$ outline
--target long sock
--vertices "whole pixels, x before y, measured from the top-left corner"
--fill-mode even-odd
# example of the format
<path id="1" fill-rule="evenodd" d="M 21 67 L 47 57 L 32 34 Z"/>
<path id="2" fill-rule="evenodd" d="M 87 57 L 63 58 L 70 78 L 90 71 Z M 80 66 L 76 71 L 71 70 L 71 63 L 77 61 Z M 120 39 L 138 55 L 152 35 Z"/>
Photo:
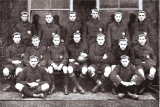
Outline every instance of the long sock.
<path id="1" fill-rule="evenodd" d="M 76 77 L 74 73 L 70 73 L 72 74 L 69 74 L 69 76 L 76 87 L 80 86 L 79 85 L 79 84 Z"/>
<path id="2" fill-rule="evenodd" d="M 84 82 L 86 75 L 85 75 L 81 73 L 78 79 L 78 83 L 82 86 L 84 85 Z"/>
<path id="3" fill-rule="evenodd" d="M 41 86 L 38 86 L 33 92 L 33 94 L 38 94 L 43 92 L 41 88 Z"/>
<path id="4" fill-rule="evenodd" d="M 102 74 L 100 80 L 102 83 L 103 85 L 106 81 L 107 79 L 108 78 L 103 75 L 105 74 Z"/>
<path id="5" fill-rule="evenodd" d="M 68 86 L 68 74 L 63 74 L 64 85 L 67 86 Z"/>
<path id="6" fill-rule="evenodd" d="M 33 92 L 31 92 L 26 86 L 24 87 L 23 88 L 21 92 L 26 95 L 30 97 L 33 97 Z"/>
<path id="7" fill-rule="evenodd" d="M 95 82 L 96 83 L 100 82 L 99 81 L 98 76 L 97 78 L 97 74 L 95 74 L 95 75 L 91 77 Z"/>

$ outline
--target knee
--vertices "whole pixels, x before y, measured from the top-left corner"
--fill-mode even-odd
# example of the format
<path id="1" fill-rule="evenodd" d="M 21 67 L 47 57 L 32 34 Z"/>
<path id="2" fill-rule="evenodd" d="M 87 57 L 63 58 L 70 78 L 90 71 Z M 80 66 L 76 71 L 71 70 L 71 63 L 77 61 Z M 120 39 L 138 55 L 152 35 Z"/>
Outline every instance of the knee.
<path id="1" fill-rule="evenodd" d="M 49 87 L 49 85 L 50 84 L 46 83 L 42 85 L 41 88 L 43 92 L 46 91 L 48 91 Z"/>
<path id="2" fill-rule="evenodd" d="M 24 86 L 24 85 L 20 83 L 16 83 L 15 88 L 19 91 L 21 92 Z"/>
<path id="3" fill-rule="evenodd" d="M 72 66 L 68 66 L 68 72 L 69 74 L 73 73 L 73 67 Z"/>
<path id="4" fill-rule="evenodd" d="M 48 73 L 51 74 L 53 73 L 53 69 L 52 66 L 49 66 L 48 69 Z"/>
<path id="5" fill-rule="evenodd" d="M 10 70 L 8 68 L 4 68 L 3 71 L 3 75 L 5 76 L 9 76 Z"/>
<path id="6" fill-rule="evenodd" d="M 17 68 L 15 72 L 16 77 L 17 76 L 21 73 L 23 69 L 21 68 Z"/>
<path id="7" fill-rule="evenodd" d="M 113 70 L 116 66 L 117 65 L 112 65 L 111 68 L 112 72 Z"/>
<path id="8" fill-rule="evenodd" d="M 67 66 L 63 66 L 63 73 L 66 74 L 67 74 Z"/>
<path id="9" fill-rule="evenodd" d="M 111 72 L 111 67 L 106 67 L 104 72 L 104 76 L 109 77 L 109 76 Z"/>
<path id="10" fill-rule="evenodd" d="M 87 67 L 83 67 L 82 70 L 82 74 L 87 74 Z"/>
<path id="11" fill-rule="evenodd" d="M 95 73 L 95 69 L 92 67 L 88 67 L 88 73 L 91 78 Z"/>

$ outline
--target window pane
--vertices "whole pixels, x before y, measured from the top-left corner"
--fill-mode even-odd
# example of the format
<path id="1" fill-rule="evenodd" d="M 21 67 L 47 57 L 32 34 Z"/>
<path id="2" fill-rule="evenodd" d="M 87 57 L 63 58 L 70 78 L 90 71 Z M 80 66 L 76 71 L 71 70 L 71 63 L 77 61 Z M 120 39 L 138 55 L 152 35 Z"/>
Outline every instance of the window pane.
<path id="1" fill-rule="evenodd" d="M 69 4 L 69 1 L 71 0 L 51 0 L 51 8 L 53 9 L 60 8 L 64 8 L 69 9 L 70 2 Z"/>
<path id="2" fill-rule="evenodd" d="M 118 8 L 118 0 L 100 0 L 100 8 Z"/>
<path id="3" fill-rule="evenodd" d="M 138 0 L 120 0 L 120 7 L 123 8 L 138 8 Z"/>
<path id="4" fill-rule="evenodd" d="M 50 0 L 31 0 L 31 9 L 49 9 L 50 7 Z"/>

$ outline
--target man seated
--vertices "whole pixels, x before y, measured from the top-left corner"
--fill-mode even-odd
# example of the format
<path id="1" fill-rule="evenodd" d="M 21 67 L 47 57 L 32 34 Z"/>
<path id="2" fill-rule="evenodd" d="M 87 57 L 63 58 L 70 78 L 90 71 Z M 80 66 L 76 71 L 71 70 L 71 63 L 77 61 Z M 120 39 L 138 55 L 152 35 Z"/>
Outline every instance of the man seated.
<path id="1" fill-rule="evenodd" d="M 16 82 L 15 88 L 22 93 L 22 98 L 27 97 L 44 98 L 44 93 L 49 89 L 50 79 L 46 71 L 42 67 L 38 66 L 39 59 L 37 58 L 39 57 L 32 55 L 34 56 L 30 56 L 29 64 L 31 65 L 25 67 L 23 70 L 23 71 L 17 79 L 17 84 Z"/>
<path id="2" fill-rule="evenodd" d="M 20 76 L 19 75 L 20 72 L 21 74 L 23 67 L 23 59 L 25 50 L 25 46 L 22 44 L 21 39 L 21 34 L 19 32 L 15 32 L 13 35 L 13 41 L 14 43 L 6 49 L 6 54 L 7 64 L 3 70 L 3 74 L 6 81 L 8 82 L 9 86 L 8 86 L 2 90 L 5 91 L 11 91 L 12 88 L 13 90 L 16 88 L 14 88 L 16 81 L 16 77 Z"/>
<path id="3" fill-rule="evenodd" d="M 144 93 L 146 88 L 149 88 L 149 84 L 151 83 L 155 76 L 156 70 L 155 65 L 156 67 L 156 58 L 152 48 L 147 45 L 146 42 L 147 41 L 146 36 L 145 34 L 139 34 L 138 37 L 138 42 L 139 44 L 133 48 L 133 60 L 134 58 L 133 62 L 136 66 L 138 70 L 141 74 L 144 80 L 143 85 L 142 83 L 142 87 L 139 91 L 139 94 L 143 94 Z"/>
<path id="4" fill-rule="evenodd" d="M 112 51 L 111 59 L 111 63 L 112 67 L 111 65 L 112 71 L 116 66 L 117 65 L 121 62 L 120 61 L 122 55 L 126 55 L 130 57 L 131 57 L 131 49 L 128 45 L 128 39 L 125 37 L 121 38 L 120 38 L 117 46 L 114 47 Z M 112 86 L 112 94 L 116 94 L 116 90 L 114 89 L 116 89 L 114 83 Z"/>
<path id="5" fill-rule="evenodd" d="M 105 42 L 105 35 L 101 33 L 100 32 L 97 36 L 97 42 L 91 45 L 89 52 L 90 59 L 91 63 L 90 61 L 91 65 L 88 68 L 88 73 L 91 78 L 96 82 L 96 86 L 92 89 L 92 92 L 95 93 L 97 92 L 99 87 L 100 87 L 101 91 L 104 92 L 105 92 L 104 84 L 109 76 L 111 72 L 110 61 L 110 50 Z M 98 79 L 97 74 L 97 73 L 99 70 L 103 72 L 103 74 L 101 76 L 100 80 Z"/>
<path id="6" fill-rule="evenodd" d="M 69 94 L 68 89 L 68 79 L 67 68 L 68 58 L 68 54 L 66 48 L 61 42 L 60 36 L 58 34 L 54 34 L 56 35 L 53 35 L 53 40 L 52 38 L 53 45 L 52 45 L 49 47 L 47 53 L 48 51 L 48 55 L 49 59 L 48 62 L 49 68 L 48 66 L 48 71 L 51 81 L 51 89 L 49 90 L 49 94 L 51 94 L 56 91 L 54 79 L 54 72 L 57 71 L 63 71 L 64 88 L 64 94 L 67 95 Z"/>
<path id="7" fill-rule="evenodd" d="M 73 43 L 68 46 L 69 62 L 68 68 L 68 72 L 71 78 L 74 78 L 72 77 L 71 76 L 72 73 L 74 76 L 74 72 L 78 70 L 80 71 L 80 75 L 78 79 L 78 81 L 77 83 L 77 79 L 72 79 L 75 85 L 74 89 L 73 90 L 74 94 L 75 93 L 77 92 L 77 88 L 83 95 L 84 91 L 84 90 L 80 88 L 78 87 L 80 87 L 79 84 L 82 86 L 83 86 L 84 82 L 87 72 L 87 64 L 88 54 L 88 50 L 87 46 L 83 43 L 81 41 L 81 33 L 80 35 L 79 31 L 78 31 L 74 33 L 73 36 Z"/>
<path id="8" fill-rule="evenodd" d="M 133 99 L 138 99 L 139 97 L 140 96 L 136 95 L 134 91 L 135 91 L 136 85 L 139 85 L 142 81 L 143 80 L 141 75 L 137 70 L 135 66 L 130 63 L 130 58 L 128 56 L 124 55 L 122 55 L 121 58 L 120 63 L 121 61 L 121 63 L 117 65 L 113 71 L 111 72 L 110 77 L 110 78 L 112 81 L 117 87 L 118 92 L 118 96 L 119 98 L 123 98 L 123 97 L 127 96 Z"/>

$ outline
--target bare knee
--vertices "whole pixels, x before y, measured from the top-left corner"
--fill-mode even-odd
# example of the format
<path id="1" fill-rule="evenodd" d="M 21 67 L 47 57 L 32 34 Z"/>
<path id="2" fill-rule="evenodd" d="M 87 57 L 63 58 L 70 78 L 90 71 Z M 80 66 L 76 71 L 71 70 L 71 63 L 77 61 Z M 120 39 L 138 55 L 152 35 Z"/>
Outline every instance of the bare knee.
<path id="1" fill-rule="evenodd" d="M 3 71 L 3 75 L 5 76 L 9 76 L 10 70 L 8 68 L 4 68 Z"/>
<path id="2" fill-rule="evenodd" d="M 111 72 L 111 67 L 106 67 L 104 72 L 104 76 L 106 77 L 110 77 L 109 76 Z"/>
<path id="3" fill-rule="evenodd" d="M 20 83 L 16 83 L 15 88 L 19 91 L 21 92 L 24 86 L 24 85 Z"/>
<path id="4" fill-rule="evenodd" d="M 15 72 L 16 77 L 17 76 L 21 73 L 23 69 L 21 68 L 17 68 Z"/>
<path id="5" fill-rule="evenodd" d="M 73 73 L 73 67 L 72 66 L 68 66 L 68 72 L 69 74 Z"/>
<path id="6" fill-rule="evenodd" d="M 90 77 L 94 76 L 95 74 L 95 69 L 92 67 L 88 67 L 88 73 Z"/>
<path id="7" fill-rule="evenodd" d="M 48 73 L 51 74 L 53 73 L 53 68 L 54 67 L 50 66 L 48 68 Z"/>
<path id="8" fill-rule="evenodd" d="M 46 83 L 42 85 L 41 84 L 41 88 L 43 92 L 48 91 L 49 87 L 49 85 L 50 84 Z"/>
<path id="9" fill-rule="evenodd" d="M 87 74 L 87 67 L 83 67 L 82 70 L 82 74 Z"/>
<path id="10" fill-rule="evenodd" d="M 63 66 L 63 73 L 66 74 L 67 74 L 67 66 Z"/>

